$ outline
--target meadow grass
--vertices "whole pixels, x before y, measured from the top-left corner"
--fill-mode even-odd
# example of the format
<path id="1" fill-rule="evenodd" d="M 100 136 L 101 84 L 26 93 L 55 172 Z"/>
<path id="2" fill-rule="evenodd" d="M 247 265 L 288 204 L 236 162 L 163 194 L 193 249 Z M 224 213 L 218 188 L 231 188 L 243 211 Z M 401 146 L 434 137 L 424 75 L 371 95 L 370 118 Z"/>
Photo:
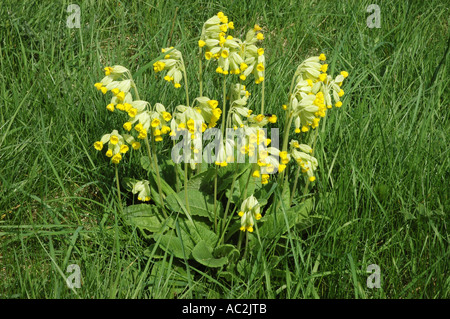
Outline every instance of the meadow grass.
<path id="1" fill-rule="evenodd" d="M 447 1 L 377 1 L 381 9 L 381 28 L 368 29 L 366 7 L 373 1 L 274 1 L 270 4 L 255 0 L 214 2 L 210 1 L 169 2 L 143 1 L 80 1 L 82 23 L 79 29 L 66 27 L 68 1 L 42 2 L 7 0 L 0 7 L 0 175 L 0 298 L 394 298 L 448 298 L 450 290 L 448 233 L 449 193 L 449 126 L 448 29 L 449 7 Z M 263 246 L 249 253 L 239 265 L 239 272 L 226 277 L 216 277 L 216 270 L 178 260 L 171 255 L 157 250 L 137 230 L 121 224 L 114 180 L 114 167 L 91 146 L 103 134 L 121 126 L 120 121 L 105 109 L 106 100 L 92 85 L 102 77 L 103 66 L 121 64 L 133 71 L 142 98 L 152 103 L 161 102 L 170 110 L 184 102 L 184 90 L 175 90 L 152 71 L 151 65 L 160 54 L 160 49 L 171 45 L 183 52 L 186 63 L 191 96 L 198 94 L 197 71 L 197 43 L 204 20 L 222 10 L 235 22 L 236 32 L 243 32 L 257 23 L 263 27 L 267 67 L 265 102 L 266 110 L 278 115 L 282 127 L 284 115 L 281 105 L 286 103 L 291 78 L 298 64 L 307 57 L 324 52 L 329 60 L 331 73 L 347 70 L 349 74 L 343 106 L 330 112 L 324 125 L 320 124 L 316 152 L 320 167 L 312 192 L 320 203 L 303 229 L 293 229 L 271 241 L 263 239 Z M 64 283 L 68 264 L 81 265 L 82 288 L 71 290 Z M 366 267 L 375 263 L 381 268 L 381 289 L 368 289 Z M 136 157 L 126 159 L 119 168 L 123 177 L 144 175 Z M 212 97 L 220 86 L 211 65 L 204 75 L 204 94 Z M 250 82 L 251 105 L 260 106 L 259 87 Z M 171 144 L 166 142 L 160 152 L 169 153 Z"/>

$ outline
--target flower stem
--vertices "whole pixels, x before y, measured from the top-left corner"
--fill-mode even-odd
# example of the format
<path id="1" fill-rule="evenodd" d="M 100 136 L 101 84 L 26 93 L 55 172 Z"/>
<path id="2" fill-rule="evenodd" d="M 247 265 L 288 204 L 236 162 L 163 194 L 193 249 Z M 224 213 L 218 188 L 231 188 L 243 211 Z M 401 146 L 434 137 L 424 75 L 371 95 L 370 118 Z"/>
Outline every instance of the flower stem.
<path id="1" fill-rule="evenodd" d="M 299 175 L 301 167 L 299 166 L 298 166 L 296 171 L 295 176 L 293 187 L 292 189 L 290 198 L 289 203 L 289 207 L 291 206 L 296 189 Z"/>
<path id="2" fill-rule="evenodd" d="M 118 170 L 118 164 L 115 164 L 115 170 L 116 184 L 118 196 L 119 204 L 121 211 L 122 214 L 123 212 L 122 200 L 121 197 L 120 184 Z"/>
<path id="3" fill-rule="evenodd" d="M 183 59 L 181 56 L 181 61 L 183 65 L 183 70 L 185 86 L 185 90 L 187 106 L 190 106 L 189 97 L 188 84 L 186 70 L 185 64 Z"/>
<path id="4" fill-rule="evenodd" d="M 265 80 L 262 81 L 261 98 L 261 110 L 260 114 L 264 114 L 264 107 L 265 97 L 264 99 L 265 95 L 264 96 L 265 88 Z"/>
<path id="5" fill-rule="evenodd" d="M 203 85 L 202 68 L 202 50 L 199 46 L 199 95 L 200 97 L 203 96 Z"/>
<path id="6" fill-rule="evenodd" d="M 148 141 L 148 137 L 145 138 L 148 155 L 149 161 L 150 161 L 151 169 L 154 170 L 154 164 L 152 159 L 152 155 L 150 154 L 152 154 L 149 142 Z"/>
<path id="7" fill-rule="evenodd" d="M 221 129 L 222 137 L 224 136 L 224 132 L 226 124 L 226 77 L 224 74 L 223 79 L 223 103 L 222 118 L 222 122 Z"/>
<path id="8" fill-rule="evenodd" d="M 164 205 L 164 201 L 162 193 L 161 182 L 160 174 L 159 171 L 159 167 L 157 161 L 156 152 L 154 152 L 153 155 L 153 159 L 155 167 L 154 171 L 155 170 L 157 178 L 157 186 L 161 205 L 163 214 L 166 219 L 168 217 L 165 210 Z M 154 140 L 152 139 L 151 138 L 152 148 L 155 149 Z M 149 144 L 148 140 L 148 136 L 146 139 L 147 146 Z M 152 131 L 152 136 L 153 134 L 153 128 Z"/>
<path id="9" fill-rule="evenodd" d="M 214 230 L 217 231 L 217 174 L 218 169 L 216 164 L 215 166 L 215 170 L 214 185 Z"/>
<path id="10" fill-rule="evenodd" d="M 188 163 L 189 162 L 185 161 L 184 174 L 184 182 L 185 196 L 186 208 L 189 215 L 189 216 L 191 215 L 189 203 L 188 192 L 187 184 L 188 182 Z"/>
<path id="11" fill-rule="evenodd" d="M 222 233 L 226 232 L 225 231 L 225 227 L 227 218 L 227 215 L 231 201 L 232 196 L 234 188 L 234 184 L 235 184 L 237 178 L 237 174 L 239 169 L 239 163 L 236 163 L 236 167 L 233 178 L 232 183 L 230 189 L 230 195 L 228 198 L 226 207 L 223 219 L 222 228 Z M 223 234 L 222 237 L 223 239 Z"/>

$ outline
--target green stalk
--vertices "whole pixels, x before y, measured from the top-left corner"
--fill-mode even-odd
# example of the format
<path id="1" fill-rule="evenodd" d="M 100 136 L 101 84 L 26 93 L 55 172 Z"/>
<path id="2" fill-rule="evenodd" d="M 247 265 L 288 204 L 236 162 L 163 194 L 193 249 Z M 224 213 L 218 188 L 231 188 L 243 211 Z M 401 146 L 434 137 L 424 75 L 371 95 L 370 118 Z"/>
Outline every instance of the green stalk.
<path id="1" fill-rule="evenodd" d="M 316 128 L 316 131 L 313 138 L 313 144 L 312 148 L 313 152 L 312 152 L 311 156 L 314 156 L 314 153 L 317 140 L 318 132 L 318 128 Z M 309 179 L 307 179 L 305 187 L 303 191 L 303 195 L 306 195 L 309 187 L 310 182 Z M 305 197 L 304 197 L 302 201 L 306 200 L 305 199 Z"/>
<path id="2" fill-rule="evenodd" d="M 265 80 L 263 80 L 262 83 L 261 101 L 261 110 L 260 114 L 264 114 L 264 106 L 265 98 L 264 100 L 265 94 L 264 96 L 265 88 Z"/>
<path id="3" fill-rule="evenodd" d="M 154 152 L 153 155 L 153 162 L 154 162 L 157 179 L 157 186 L 161 204 L 163 214 L 165 218 L 169 218 L 168 217 L 165 211 L 164 205 L 164 201 L 162 193 L 161 182 L 160 174 L 159 171 L 159 167 L 157 161 L 156 152 Z M 151 145 L 154 150 L 155 148 L 154 141 L 152 137 L 151 141 L 152 145 Z M 146 143 L 149 150 L 150 145 L 149 147 L 148 137 L 146 139 Z M 152 135 L 153 137 L 153 129 L 151 129 Z"/>
<path id="4" fill-rule="evenodd" d="M 199 95 L 200 97 L 203 96 L 203 85 L 202 68 L 202 50 L 199 46 Z"/>
<path id="5" fill-rule="evenodd" d="M 189 97 L 188 86 L 186 70 L 184 61 L 182 57 L 181 56 L 181 61 L 183 65 L 183 70 L 185 86 L 185 90 L 187 106 L 190 106 Z"/>
<path id="6" fill-rule="evenodd" d="M 223 105 L 222 118 L 221 131 L 221 135 L 223 138 L 226 124 L 226 77 L 224 74 L 223 79 Z M 216 232 L 217 230 L 217 164 L 215 168 L 214 187 L 214 225 Z M 217 160 L 217 153 L 216 155 L 216 162 Z"/>
<path id="7" fill-rule="evenodd" d="M 185 193 L 185 197 L 187 213 L 188 212 L 190 216 L 191 215 L 189 203 L 188 194 L 188 190 L 187 186 L 188 180 L 188 163 L 189 162 L 185 161 L 184 174 L 184 181 L 185 187 L 184 185 Z"/>
<path id="8" fill-rule="evenodd" d="M 226 77 L 224 74 L 223 79 L 223 102 L 222 119 L 222 124 L 221 128 L 222 138 L 224 134 L 224 130 L 226 125 Z"/>
<path id="9" fill-rule="evenodd" d="M 121 213 L 123 213 L 123 209 L 121 195 L 120 186 L 118 170 L 118 164 L 115 164 L 115 170 L 116 184 L 118 195 L 119 204 L 121 211 Z"/>
<path id="10" fill-rule="evenodd" d="M 299 175 L 301 167 L 299 166 L 298 166 L 296 171 L 295 176 L 293 187 L 292 189 L 290 198 L 289 203 L 289 207 L 291 206 L 296 189 Z"/>
<path id="11" fill-rule="evenodd" d="M 217 195 L 217 169 L 218 171 L 217 165 L 215 165 L 215 169 L 214 186 L 214 230 L 217 231 Z"/>
<path id="12" fill-rule="evenodd" d="M 231 196 L 229 197 L 228 198 L 227 203 L 223 219 L 222 228 L 222 238 L 225 231 L 225 227 L 227 218 L 227 215 L 231 201 L 230 200 L 232 196 Z M 230 194 L 233 194 L 234 186 L 235 183 L 237 178 L 237 175 L 239 167 L 239 163 L 236 163 L 236 167 L 233 178 L 232 183 L 230 189 Z"/>

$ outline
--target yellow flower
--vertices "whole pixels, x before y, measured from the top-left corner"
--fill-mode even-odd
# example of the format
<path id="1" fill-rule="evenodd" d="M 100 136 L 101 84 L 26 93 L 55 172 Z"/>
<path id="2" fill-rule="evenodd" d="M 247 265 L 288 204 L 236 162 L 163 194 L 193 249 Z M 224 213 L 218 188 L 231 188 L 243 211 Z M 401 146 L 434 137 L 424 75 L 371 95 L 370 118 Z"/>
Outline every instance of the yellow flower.
<path id="1" fill-rule="evenodd" d="M 122 157 L 118 152 L 117 154 L 116 154 L 111 158 L 113 159 L 111 159 L 114 164 L 118 164 L 121 161 Z"/>
<path id="2" fill-rule="evenodd" d="M 141 139 L 145 139 L 147 136 L 147 131 L 144 129 L 140 130 L 139 133 L 138 138 Z"/>
<path id="3" fill-rule="evenodd" d="M 319 55 L 319 60 L 323 61 L 327 59 L 326 58 L 325 53 L 324 55 L 323 53 Z"/>
<path id="4" fill-rule="evenodd" d="M 164 125 L 163 127 L 162 125 L 161 132 L 162 134 L 166 134 L 170 132 L 170 130 L 171 130 L 169 126 Z"/>
<path id="5" fill-rule="evenodd" d="M 255 24 L 254 27 L 254 31 L 256 32 L 261 30 L 262 29 L 259 25 Z"/>
<path id="6" fill-rule="evenodd" d="M 264 54 L 264 49 L 263 48 L 259 48 L 257 51 L 258 55 L 261 56 Z"/>
<path id="7" fill-rule="evenodd" d="M 113 153 L 111 149 L 110 149 L 106 152 L 106 156 L 108 157 L 112 157 Z"/>
<path id="8" fill-rule="evenodd" d="M 105 70 L 105 74 L 106 76 L 110 75 L 113 69 L 111 68 L 113 67 L 105 67 L 104 70 Z"/>
<path id="9" fill-rule="evenodd" d="M 151 126 L 154 128 L 158 127 L 160 124 L 161 123 L 159 119 L 158 118 L 154 118 L 151 123 Z"/>
<path id="10" fill-rule="evenodd" d="M 261 72 L 265 70 L 264 65 L 261 63 L 257 64 L 257 68 L 256 66 L 257 71 Z"/>
<path id="11" fill-rule="evenodd" d="M 227 32 L 228 30 L 228 24 L 223 24 L 221 25 L 220 26 L 220 30 L 223 32 Z"/>
<path id="12" fill-rule="evenodd" d="M 170 120 L 171 120 L 172 117 L 170 113 L 168 112 L 164 112 L 166 111 L 162 112 L 162 116 L 163 118 L 166 122 Z"/>
<path id="13" fill-rule="evenodd" d="M 125 154 L 127 151 L 128 153 L 129 147 L 127 145 L 123 144 L 120 146 L 120 151 L 118 152 Z"/>
<path id="14" fill-rule="evenodd" d="M 117 136 L 113 135 L 110 137 L 110 143 L 114 145 L 115 145 L 119 142 L 119 138 Z"/>
<path id="15" fill-rule="evenodd" d="M 340 107 L 342 106 L 342 102 L 341 101 L 337 101 L 339 102 L 336 102 L 335 106 L 339 108 Z"/>
<path id="16" fill-rule="evenodd" d="M 340 73 L 344 78 L 348 77 L 349 74 L 347 73 L 349 72 L 343 71 Z"/>
<path id="17" fill-rule="evenodd" d="M 245 71 L 248 67 L 249 66 L 245 63 L 243 61 L 240 65 L 240 69 L 241 71 Z"/>
<path id="18" fill-rule="evenodd" d="M 262 33 L 258 33 L 256 37 L 258 40 L 263 40 L 264 39 L 264 35 Z"/>
<path id="19" fill-rule="evenodd" d="M 99 151 L 101 151 L 103 148 L 103 143 L 100 141 L 98 141 L 94 143 L 94 148 Z"/>
<path id="20" fill-rule="evenodd" d="M 141 146 L 142 145 L 138 142 L 134 141 L 133 143 L 132 141 L 132 147 L 134 150 L 138 150 Z"/>
<path id="21" fill-rule="evenodd" d="M 113 112 L 115 108 L 114 106 L 115 105 L 111 103 L 106 106 L 106 107 L 109 111 Z"/>
<path id="22" fill-rule="evenodd" d="M 199 47 L 201 48 L 205 46 L 206 44 L 206 42 L 202 40 L 199 40 L 198 43 Z"/>
<path id="23" fill-rule="evenodd" d="M 165 63 L 160 61 L 158 61 L 153 64 L 154 70 L 155 72 L 159 72 L 163 71 L 165 67 Z"/>
<path id="24" fill-rule="evenodd" d="M 277 116 L 274 114 L 270 116 L 268 120 L 269 120 L 270 123 L 276 123 L 277 121 Z"/>
<path id="25" fill-rule="evenodd" d="M 116 95 L 116 96 L 119 101 L 123 101 L 125 97 L 125 93 L 123 92 L 121 92 Z"/>
<path id="26" fill-rule="evenodd" d="M 128 111 L 128 115 L 133 118 L 134 117 L 137 115 L 138 110 L 136 108 L 132 108 Z"/>
<path id="27" fill-rule="evenodd" d="M 316 176 L 310 176 L 309 179 L 310 182 L 314 182 L 316 178 L 314 177 Z"/>
<path id="28" fill-rule="evenodd" d="M 140 132 L 143 128 L 143 127 L 142 123 L 139 123 L 134 127 L 136 131 Z"/>
<path id="29" fill-rule="evenodd" d="M 228 58 L 229 54 L 229 51 L 227 50 L 222 50 L 221 55 L 221 57 L 225 59 Z"/>
<path id="30" fill-rule="evenodd" d="M 132 126 L 132 123 L 131 122 L 127 122 L 123 124 L 123 128 L 128 131 L 130 131 Z"/>
<path id="31" fill-rule="evenodd" d="M 264 115 L 262 114 L 260 114 L 256 116 L 256 120 L 259 122 L 260 122 L 264 119 Z"/>

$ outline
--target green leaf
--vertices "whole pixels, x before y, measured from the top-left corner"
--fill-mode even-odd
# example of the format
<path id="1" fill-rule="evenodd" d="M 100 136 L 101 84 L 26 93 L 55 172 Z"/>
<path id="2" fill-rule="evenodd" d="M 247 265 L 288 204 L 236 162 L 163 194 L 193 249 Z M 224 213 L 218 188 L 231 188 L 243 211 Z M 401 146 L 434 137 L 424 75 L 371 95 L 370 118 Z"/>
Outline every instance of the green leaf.
<path id="1" fill-rule="evenodd" d="M 191 239 L 188 233 L 187 233 L 180 227 L 181 236 L 181 240 L 176 234 L 175 230 L 171 230 L 161 236 L 160 242 L 161 248 L 168 252 L 172 254 L 177 258 L 184 259 L 185 255 L 187 259 L 189 259 L 195 244 Z M 157 236 L 154 236 L 155 240 L 158 240 Z"/>
<path id="2" fill-rule="evenodd" d="M 224 245 L 219 246 L 214 249 L 213 254 L 216 258 L 225 257 L 227 257 L 230 262 L 234 262 L 235 261 L 239 258 L 240 254 L 239 250 L 233 245 L 228 244 L 224 244 Z"/>
<path id="3" fill-rule="evenodd" d="M 190 178 L 187 184 L 187 188 L 203 192 L 212 195 L 214 192 L 214 188 L 210 186 L 213 185 L 214 181 L 215 168 L 211 168 L 194 176 Z"/>
<path id="4" fill-rule="evenodd" d="M 197 231 L 195 232 L 189 230 L 189 232 L 193 241 L 197 243 L 201 241 L 205 241 L 209 243 L 213 246 L 218 241 L 218 237 L 216 233 L 212 231 L 212 223 L 209 225 L 205 223 L 198 220 L 194 220 L 194 224 Z M 186 227 L 188 227 L 188 225 L 186 222 Z"/>
<path id="5" fill-rule="evenodd" d="M 208 243 L 204 241 L 200 241 L 194 248 L 192 251 L 192 255 L 195 260 L 201 264 L 206 266 L 209 267 L 215 267 L 213 268 L 221 267 L 227 264 L 228 263 L 228 259 L 226 257 L 216 258 L 212 255 L 213 248 L 207 244 Z"/>
<path id="6" fill-rule="evenodd" d="M 160 169 L 161 177 L 164 181 L 170 185 L 173 185 L 173 188 L 176 189 L 175 184 L 176 186 L 176 178 L 175 169 L 178 173 L 179 183 L 181 186 L 184 182 L 184 173 L 180 165 L 173 162 L 172 159 L 164 159 L 160 160 L 158 157 L 158 162 Z"/>
<path id="7" fill-rule="evenodd" d="M 206 217 L 212 221 L 214 217 L 214 198 L 212 195 L 193 189 L 188 189 L 187 194 L 190 211 L 192 216 L 201 216 Z M 183 212 L 178 200 L 186 206 L 185 191 L 183 190 L 176 194 L 172 194 L 167 197 L 166 200 L 167 203 L 172 210 L 176 212 Z M 221 202 L 217 201 L 217 214 L 219 215 L 223 210 L 223 206 Z"/>
<path id="8" fill-rule="evenodd" d="M 152 162 L 151 164 L 150 160 L 148 156 L 141 156 L 140 162 L 143 169 L 147 170 L 145 171 L 150 171 L 152 168 Z"/>
<path id="9" fill-rule="evenodd" d="M 280 234 L 287 232 L 288 228 L 291 228 L 297 225 L 301 224 L 308 219 L 309 215 L 313 208 L 313 199 L 309 198 L 300 204 L 292 207 L 285 211 L 283 209 L 275 210 L 271 209 L 267 210 L 271 213 L 265 215 L 260 221 L 262 224 L 259 228 L 259 233 L 261 237 L 268 238 L 274 238 Z M 276 201 L 274 204 L 276 205 Z"/>
<path id="10" fill-rule="evenodd" d="M 142 230 L 145 235 L 145 230 L 152 233 L 162 231 L 169 227 L 173 227 L 173 220 L 164 220 L 157 207 L 153 205 L 145 204 L 138 204 L 125 207 L 123 213 L 123 218 L 127 224 L 137 227 Z"/>

